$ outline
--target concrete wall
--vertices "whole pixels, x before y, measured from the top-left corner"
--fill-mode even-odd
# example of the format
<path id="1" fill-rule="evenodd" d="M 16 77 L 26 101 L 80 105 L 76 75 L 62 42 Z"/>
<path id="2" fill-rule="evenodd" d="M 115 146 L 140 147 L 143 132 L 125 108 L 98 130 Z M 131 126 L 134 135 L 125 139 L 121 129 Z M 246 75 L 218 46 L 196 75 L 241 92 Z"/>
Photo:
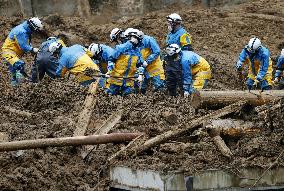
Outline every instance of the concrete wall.
<path id="1" fill-rule="evenodd" d="M 209 7 L 223 5 L 238 3 L 242 2 L 247 0 L 0 0 L 0 15 L 13 16 L 17 15 L 32 16 L 34 15 L 39 16 L 44 16 L 55 13 L 66 16 L 90 16 L 91 14 L 96 15 L 103 15 L 107 11 L 114 15 L 124 16 L 135 15 L 139 15 L 147 12 L 161 9 L 174 3 L 182 3 L 188 5 L 197 4 Z"/>

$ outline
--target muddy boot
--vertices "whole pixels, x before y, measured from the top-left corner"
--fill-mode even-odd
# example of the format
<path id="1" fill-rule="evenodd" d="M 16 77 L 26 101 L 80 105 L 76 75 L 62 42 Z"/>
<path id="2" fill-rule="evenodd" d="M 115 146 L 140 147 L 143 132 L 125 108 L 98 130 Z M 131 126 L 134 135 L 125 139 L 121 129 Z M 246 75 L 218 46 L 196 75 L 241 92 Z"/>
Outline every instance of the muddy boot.
<path id="1" fill-rule="evenodd" d="M 191 106 L 196 109 L 196 108 L 200 107 L 201 103 L 201 99 L 200 92 L 197 90 L 195 90 L 191 95 L 190 100 L 191 98 L 190 102 L 191 100 Z"/>

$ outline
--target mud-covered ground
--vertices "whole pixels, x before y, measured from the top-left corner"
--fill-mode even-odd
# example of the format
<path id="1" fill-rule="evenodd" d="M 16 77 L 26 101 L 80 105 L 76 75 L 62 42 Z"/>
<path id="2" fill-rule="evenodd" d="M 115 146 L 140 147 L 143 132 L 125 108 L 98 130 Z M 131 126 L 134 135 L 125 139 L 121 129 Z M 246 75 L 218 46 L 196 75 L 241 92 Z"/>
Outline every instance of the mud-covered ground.
<path id="1" fill-rule="evenodd" d="M 109 44 L 109 31 L 115 27 L 136 27 L 157 38 L 163 49 L 166 32 L 166 15 L 172 12 L 180 13 L 187 28 L 193 36 L 193 47 L 201 55 L 209 61 L 213 68 L 214 76 L 209 88 L 221 90 L 228 89 L 242 89 L 243 85 L 238 82 L 234 66 L 237 56 L 241 49 L 253 35 L 257 35 L 270 50 L 273 58 L 277 56 L 284 44 L 283 36 L 284 24 L 284 2 L 280 0 L 265 1 L 256 1 L 232 7 L 205 9 L 197 7 L 192 8 L 179 6 L 168 8 L 139 17 L 131 18 L 122 18 L 112 23 L 101 25 L 95 25 L 96 21 L 77 18 L 65 18 L 58 16 L 45 17 L 46 28 L 51 35 L 64 31 L 70 38 L 70 44 L 79 43 L 85 45 L 95 42 L 99 42 Z M 252 108 L 229 116 L 233 118 L 256 121 L 256 127 L 263 129 L 259 132 L 234 139 L 224 139 L 235 156 L 230 160 L 221 155 L 206 132 L 202 132 L 199 136 L 192 136 L 194 132 L 154 148 L 138 156 L 128 158 L 122 157 L 113 162 L 139 168 L 148 168 L 166 171 L 171 170 L 183 170 L 190 174 L 211 168 L 228 169 L 233 170 L 244 167 L 255 167 L 266 168 L 277 158 L 284 147 L 283 115 L 283 109 L 279 109 L 268 118 L 259 117 Z M 107 176 L 110 164 L 105 161 L 125 144 L 109 144 L 100 146 L 84 161 L 76 147 L 38 149 L 34 150 L 0 153 L 0 190 L 106 190 L 109 183 Z M 79 87 L 72 79 L 63 81 L 46 79 L 40 84 L 25 84 L 16 89 L 6 87 L 4 83 L 0 80 L 0 132 L 4 133 L 9 141 L 30 139 L 72 136 L 78 115 L 82 108 L 87 89 Z M 149 92 L 147 96 L 137 95 L 132 95 L 126 98 L 107 96 L 100 91 L 97 96 L 97 102 L 87 134 L 91 134 L 112 114 L 119 110 L 123 110 L 122 120 L 110 132 L 144 132 L 149 138 L 176 127 L 182 128 L 194 118 L 207 114 L 211 111 L 205 108 L 196 110 L 191 107 L 189 100 L 180 97 L 172 98 L 162 94 L 154 94 Z M 0 18 L 1 46 L 11 27 L 22 21 L 22 17 Z M 25 117 L 6 111 L 5 106 L 32 113 L 32 117 Z M 179 117 L 175 123 L 169 123 L 163 115 L 166 110 L 174 113 Z M 25 57 L 28 64 L 32 61 L 32 54 Z M 34 44 L 38 45 L 42 39 L 38 37 L 34 39 Z M 276 165 L 284 166 L 283 156 Z"/>

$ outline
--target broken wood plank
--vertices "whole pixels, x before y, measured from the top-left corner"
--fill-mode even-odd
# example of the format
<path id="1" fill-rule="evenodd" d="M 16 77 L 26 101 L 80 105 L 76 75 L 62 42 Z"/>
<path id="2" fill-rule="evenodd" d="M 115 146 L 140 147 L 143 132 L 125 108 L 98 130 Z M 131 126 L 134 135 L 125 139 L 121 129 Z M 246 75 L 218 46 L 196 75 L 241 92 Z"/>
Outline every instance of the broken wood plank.
<path id="1" fill-rule="evenodd" d="M 49 147 L 60 147 L 69 146 L 90 145 L 102 144 L 111 143 L 119 143 L 133 140 L 133 139 L 142 134 L 136 133 L 114 133 L 110 134 L 102 135 L 80 136 L 76 137 L 52 138 L 43 139 L 29 140 L 18 141 L 8 142 L 4 142 L 0 143 L 0 152 L 9 151 L 22 150 L 33 149 Z"/>
<path id="2" fill-rule="evenodd" d="M 284 97 L 284 90 L 273 90 L 261 92 L 256 90 L 250 91 L 236 91 L 232 90 L 224 91 L 211 91 L 201 90 L 200 93 L 202 104 L 203 105 L 228 105 L 236 102 L 242 100 L 247 101 L 247 103 L 256 106 L 262 105 L 276 99 Z"/>
<path id="3" fill-rule="evenodd" d="M 141 135 L 132 140 L 128 145 L 124 147 L 120 150 L 107 159 L 109 162 L 110 162 L 116 158 L 122 155 L 122 154 L 127 152 L 127 150 L 135 146 L 141 139 L 144 135 L 145 134 L 141 134 Z"/>
<path id="4" fill-rule="evenodd" d="M 220 133 L 220 129 L 216 128 L 213 128 L 208 131 L 210 136 L 213 140 L 214 143 L 217 148 L 221 153 L 222 155 L 231 159 L 233 155 L 233 154 L 229 148 L 227 146 L 223 139 L 221 138 Z"/>
<path id="5" fill-rule="evenodd" d="M 242 108 L 246 103 L 245 101 L 239 101 L 238 103 L 232 104 L 221 109 L 215 111 L 207 115 L 206 115 L 194 120 L 187 126 L 186 127 L 173 130 L 170 130 L 162 134 L 148 140 L 141 146 L 137 147 L 135 152 L 138 153 L 148 150 L 150 148 L 170 140 L 174 138 L 174 137 L 178 137 L 185 134 L 192 129 L 201 125 L 211 119 L 216 119 L 224 116 L 234 112 L 240 111 Z"/>
<path id="6" fill-rule="evenodd" d="M 84 103 L 84 107 L 79 116 L 75 131 L 74 132 L 73 136 L 83 136 L 85 133 L 88 127 L 92 114 L 95 104 L 95 94 L 97 90 L 99 81 L 99 79 L 97 79 L 96 82 L 95 82 L 90 85 L 87 97 L 85 99 Z"/>
<path id="7" fill-rule="evenodd" d="M 99 127 L 94 134 L 95 135 L 100 135 L 109 133 L 109 132 L 121 119 L 123 110 L 121 110 L 116 112 L 107 119 L 104 123 L 104 124 Z M 97 146 L 87 146 L 81 151 L 81 155 L 84 160 L 91 154 L 91 152 L 97 149 Z"/>

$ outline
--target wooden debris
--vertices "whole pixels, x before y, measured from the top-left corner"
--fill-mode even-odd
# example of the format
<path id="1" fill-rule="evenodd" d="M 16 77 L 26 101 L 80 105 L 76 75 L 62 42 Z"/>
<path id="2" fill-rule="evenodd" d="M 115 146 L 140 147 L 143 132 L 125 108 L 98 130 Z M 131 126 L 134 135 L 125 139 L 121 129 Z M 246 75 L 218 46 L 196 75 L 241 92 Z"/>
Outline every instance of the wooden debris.
<path id="1" fill-rule="evenodd" d="M 212 138 L 214 143 L 218 149 L 225 157 L 232 158 L 233 154 L 229 148 L 227 146 L 224 141 L 221 137 L 220 134 L 220 130 L 216 128 L 214 128 L 209 131 L 210 132 L 209 134 Z"/>
<path id="2" fill-rule="evenodd" d="M 200 92 L 201 99 L 202 101 L 202 105 L 226 105 L 234 103 L 241 100 L 247 101 L 247 103 L 256 106 L 262 105 L 276 99 L 284 97 L 284 90 L 273 90 L 261 92 L 256 90 L 250 91 L 232 91 L 234 90 L 226 91 L 207 91 L 203 90 L 201 91 Z"/>
<path id="3" fill-rule="evenodd" d="M 0 152 L 9 151 L 22 150 L 33 149 L 49 147 L 60 147 L 69 146 L 90 145 L 102 144 L 111 143 L 118 143 L 130 141 L 142 134 L 136 133 L 113 133 L 111 134 L 102 135 L 80 136 L 76 137 L 54 138 L 41 139 L 33 140 L 15 141 L 11 142 L 4 142 L 0 143 Z"/>
<path id="4" fill-rule="evenodd" d="M 192 129 L 201 125 L 211 119 L 216 119 L 224 116 L 231 113 L 236 112 L 241 110 L 242 108 L 246 103 L 245 101 L 240 101 L 236 103 L 223 108 L 201 117 L 194 120 L 187 126 L 186 127 L 173 130 L 170 130 L 162 134 L 148 140 L 141 146 L 139 146 L 135 148 L 137 153 L 139 153 L 147 150 L 150 148 L 160 144 L 168 141 L 176 137 L 183 135 Z"/>
<path id="5" fill-rule="evenodd" d="M 0 132 L 0 142 L 3 142 L 8 141 L 8 135 L 6 133 L 2 132 Z"/>
<path id="6" fill-rule="evenodd" d="M 84 103 L 84 107 L 82 111 L 79 116 L 75 131 L 74 132 L 73 136 L 83 136 L 85 133 L 88 127 L 96 101 L 95 96 L 98 86 L 99 80 L 98 78 L 95 83 L 93 83 L 90 85 L 87 97 L 85 99 Z"/>

